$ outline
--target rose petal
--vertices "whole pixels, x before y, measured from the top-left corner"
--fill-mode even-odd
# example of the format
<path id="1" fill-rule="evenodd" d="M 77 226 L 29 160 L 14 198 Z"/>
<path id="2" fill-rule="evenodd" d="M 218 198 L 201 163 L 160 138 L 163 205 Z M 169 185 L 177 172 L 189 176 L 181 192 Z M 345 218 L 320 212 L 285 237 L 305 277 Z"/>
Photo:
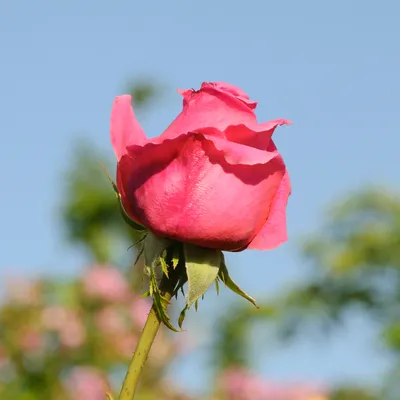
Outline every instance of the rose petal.
<path id="1" fill-rule="evenodd" d="M 112 109 L 111 118 L 111 140 L 114 151 L 118 160 L 126 153 L 126 146 L 136 144 L 140 145 L 145 143 L 146 137 L 144 132 L 135 117 L 131 102 L 131 95 L 123 95 L 115 98 Z"/>
<path id="2" fill-rule="evenodd" d="M 243 125 L 244 124 L 228 126 L 224 132 L 225 136 L 227 140 L 256 148 L 262 150 L 267 150 L 272 136 L 277 126 L 287 124 L 291 124 L 291 121 L 284 119 L 277 119 L 269 122 L 258 124 L 253 124 L 249 126 Z"/>
<path id="3" fill-rule="evenodd" d="M 270 149 L 271 137 L 277 125 L 290 124 L 288 120 L 281 119 L 259 124 L 254 124 L 252 129 L 242 124 L 240 125 L 228 126 L 224 132 L 212 127 L 207 127 L 198 129 L 194 132 L 188 133 L 200 133 L 213 142 L 216 148 L 224 153 L 225 158 L 228 163 L 235 164 L 243 164 L 252 165 L 261 163 L 265 163 L 269 161 L 278 154 L 276 148 Z M 160 144 L 167 140 L 172 140 L 161 136 L 149 140 L 148 143 L 156 144 Z M 137 146 L 130 146 L 133 152 L 137 151 Z M 182 133 L 181 137 L 187 135 Z"/>
<path id="4" fill-rule="evenodd" d="M 286 208 L 289 196 L 291 192 L 291 186 L 288 173 L 286 172 L 280 184 L 273 201 L 269 215 L 265 223 L 254 239 L 252 241 L 248 247 L 250 249 L 268 250 L 275 248 L 287 240 L 286 213 Z"/>
<path id="5" fill-rule="evenodd" d="M 216 149 L 223 153 L 225 160 L 230 164 L 241 164 L 245 165 L 266 164 L 279 154 L 277 151 L 268 151 L 262 150 L 242 144 L 229 141 L 220 137 L 214 128 L 198 129 L 198 133 L 202 133 L 208 140 L 212 141 Z M 243 124 L 242 127 L 247 129 Z"/>
<path id="6" fill-rule="evenodd" d="M 186 133 L 207 127 L 213 127 L 223 132 L 229 125 L 236 125 L 241 124 L 248 125 L 252 125 L 256 124 L 256 117 L 252 109 L 241 99 L 232 93 L 212 84 L 204 83 L 199 91 L 191 90 L 180 91 L 184 98 L 183 106 L 183 110 L 161 136 L 164 139 L 171 139 Z"/>
<path id="7" fill-rule="evenodd" d="M 256 234 L 262 224 L 268 217 L 269 209 L 285 171 L 285 167 L 280 157 L 264 157 L 267 152 L 245 146 L 243 153 L 234 154 L 231 142 L 225 142 L 228 148 L 221 148 L 221 142 L 198 133 L 181 136 L 173 140 L 166 140 L 159 144 L 148 143 L 144 147 L 133 146 L 128 149 L 131 157 L 129 181 L 121 180 L 133 213 L 142 223 L 157 235 L 187 242 L 201 246 L 230 250 L 245 247 Z M 254 164 L 254 157 L 251 152 L 263 153 L 265 163 Z M 250 164 L 231 164 L 227 160 L 233 161 L 236 157 L 242 157 L 238 161 L 248 161 Z"/>
<path id="8" fill-rule="evenodd" d="M 277 151 L 276 147 L 269 146 L 268 150 L 261 150 L 257 148 L 229 141 L 224 138 L 224 133 L 214 128 L 202 128 L 194 132 L 190 132 L 187 134 L 183 134 L 173 139 L 164 139 L 161 137 L 157 137 L 148 141 L 145 146 L 129 146 L 127 152 L 134 159 L 148 150 L 150 157 L 156 146 L 177 140 L 182 140 L 188 136 L 200 136 L 205 140 L 212 142 L 216 150 L 218 150 L 227 163 L 234 165 L 238 164 L 247 165 L 264 164 L 270 161 L 279 154 Z"/>
<path id="9" fill-rule="evenodd" d="M 255 109 L 258 103 L 249 99 L 249 97 L 243 90 L 236 86 L 223 82 L 206 82 L 202 83 L 201 88 L 205 88 L 210 87 L 216 88 L 218 90 L 231 94 L 239 99 L 246 104 L 249 108 L 254 109 Z"/>

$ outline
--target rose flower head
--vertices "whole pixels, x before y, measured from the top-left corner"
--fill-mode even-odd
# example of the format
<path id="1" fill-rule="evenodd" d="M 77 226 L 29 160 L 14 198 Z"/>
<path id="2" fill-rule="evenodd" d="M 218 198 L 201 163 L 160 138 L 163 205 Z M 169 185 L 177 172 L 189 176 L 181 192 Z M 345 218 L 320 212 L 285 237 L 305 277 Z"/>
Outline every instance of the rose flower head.
<path id="1" fill-rule="evenodd" d="M 225 83 L 203 83 L 199 91 L 187 90 L 180 91 L 183 97 L 183 110 L 159 137 L 148 139 L 136 119 L 131 104 L 131 96 L 126 95 L 115 98 L 111 120 L 111 141 L 118 160 L 117 173 L 117 185 L 124 208 L 131 219 L 144 226 L 156 235 L 204 247 L 235 251 L 249 248 L 265 250 L 276 247 L 287 239 L 285 210 L 290 190 L 290 183 L 284 162 L 271 137 L 277 126 L 291 123 L 287 120 L 280 119 L 258 124 L 254 111 L 257 105 L 241 89 Z"/>
<path id="2" fill-rule="evenodd" d="M 153 296 L 161 320 L 173 330 L 163 309 L 162 295 L 158 286 L 155 268 L 160 266 L 165 277 L 169 280 L 172 273 L 171 283 L 173 296 L 188 282 L 188 289 L 186 306 L 178 320 L 181 327 L 187 309 L 197 302 L 214 281 L 218 291 L 218 281 L 222 282 L 233 291 L 255 304 L 254 300 L 240 289 L 229 276 L 222 251 L 241 251 L 247 248 L 265 250 L 274 248 L 287 240 L 286 223 L 286 207 L 291 187 L 285 164 L 272 139 L 275 130 L 279 125 L 290 124 L 288 120 L 280 119 L 258 124 L 255 113 L 256 102 L 249 99 L 247 94 L 235 86 L 220 82 L 204 82 L 199 90 L 180 90 L 183 100 L 183 110 L 159 137 L 148 139 L 134 116 L 130 95 L 119 96 L 114 101 L 111 118 L 111 140 L 117 159 L 117 183 L 112 182 L 125 220 L 142 235 L 145 271 L 149 278 L 149 293 Z"/>

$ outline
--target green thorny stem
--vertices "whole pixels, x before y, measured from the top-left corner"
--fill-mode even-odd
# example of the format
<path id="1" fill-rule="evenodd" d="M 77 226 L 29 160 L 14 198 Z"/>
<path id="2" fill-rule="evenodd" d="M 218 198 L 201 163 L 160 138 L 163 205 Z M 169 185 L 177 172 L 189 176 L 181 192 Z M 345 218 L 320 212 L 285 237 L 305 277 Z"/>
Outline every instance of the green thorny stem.
<path id="1" fill-rule="evenodd" d="M 138 384 L 141 373 L 155 338 L 160 327 L 161 321 L 157 314 L 154 303 L 149 314 L 130 364 L 119 396 L 119 400 L 130 400 L 134 399 L 135 392 Z M 179 279 L 179 275 L 172 270 L 168 279 L 164 274 L 161 280 L 159 287 L 161 293 L 167 306 L 174 293 L 174 289 Z"/>

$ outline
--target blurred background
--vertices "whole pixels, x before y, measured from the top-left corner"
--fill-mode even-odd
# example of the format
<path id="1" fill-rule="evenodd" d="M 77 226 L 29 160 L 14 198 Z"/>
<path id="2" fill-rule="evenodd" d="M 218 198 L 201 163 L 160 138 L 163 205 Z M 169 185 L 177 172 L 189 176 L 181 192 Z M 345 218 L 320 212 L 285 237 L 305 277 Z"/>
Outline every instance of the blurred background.
<path id="1" fill-rule="evenodd" d="M 291 173 L 293 191 L 288 208 L 289 242 L 270 252 L 249 251 L 227 255 L 232 277 L 262 305 L 260 311 L 223 289 L 218 297 L 211 290 L 196 312 L 188 313 L 184 333 L 174 334 L 163 328 L 151 352 L 138 395 L 138 400 L 400 400 L 400 266 L 399 121 L 400 95 L 399 4 L 396 0 L 278 1 L 201 0 L 141 1 L 72 0 L 68 1 L 0 1 L 0 122 L 2 142 L 0 216 L 0 399 L 5 400 L 101 400 L 107 387 L 117 392 L 151 304 L 141 298 L 140 266 L 132 267 L 136 257 L 132 234 L 118 214 L 114 194 L 98 163 L 105 165 L 114 176 L 115 162 L 109 141 L 109 115 L 114 96 L 131 92 L 136 113 L 148 136 L 158 136 L 180 111 L 182 101 L 175 88 L 198 88 L 203 81 L 225 81 L 238 86 L 259 102 L 257 114 L 260 121 L 289 117 L 295 124 L 277 130 L 274 137 Z M 175 318 L 182 305 L 177 301 L 171 311 Z"/>

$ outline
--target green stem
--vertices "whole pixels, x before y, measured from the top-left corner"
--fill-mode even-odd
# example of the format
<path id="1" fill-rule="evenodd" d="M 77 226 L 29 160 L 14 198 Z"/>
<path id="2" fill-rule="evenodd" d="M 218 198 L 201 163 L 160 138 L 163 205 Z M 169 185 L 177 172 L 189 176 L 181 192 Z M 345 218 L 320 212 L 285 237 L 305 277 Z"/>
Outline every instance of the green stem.
<path id="1" fill-rule="evenodd" d="M 154 304 L 153 304 L 144 327 L 142 333 L 131 361 L 119 396 L 119 400 L 133 400 L 140 376 L 141 373 L 161 323 L 156 312 Z M 174 281 L 163 276 L 160 285 L 160 290 L 164 298 L 168 301 L 170 300 L 173 294 L 174 285 Z"/>

